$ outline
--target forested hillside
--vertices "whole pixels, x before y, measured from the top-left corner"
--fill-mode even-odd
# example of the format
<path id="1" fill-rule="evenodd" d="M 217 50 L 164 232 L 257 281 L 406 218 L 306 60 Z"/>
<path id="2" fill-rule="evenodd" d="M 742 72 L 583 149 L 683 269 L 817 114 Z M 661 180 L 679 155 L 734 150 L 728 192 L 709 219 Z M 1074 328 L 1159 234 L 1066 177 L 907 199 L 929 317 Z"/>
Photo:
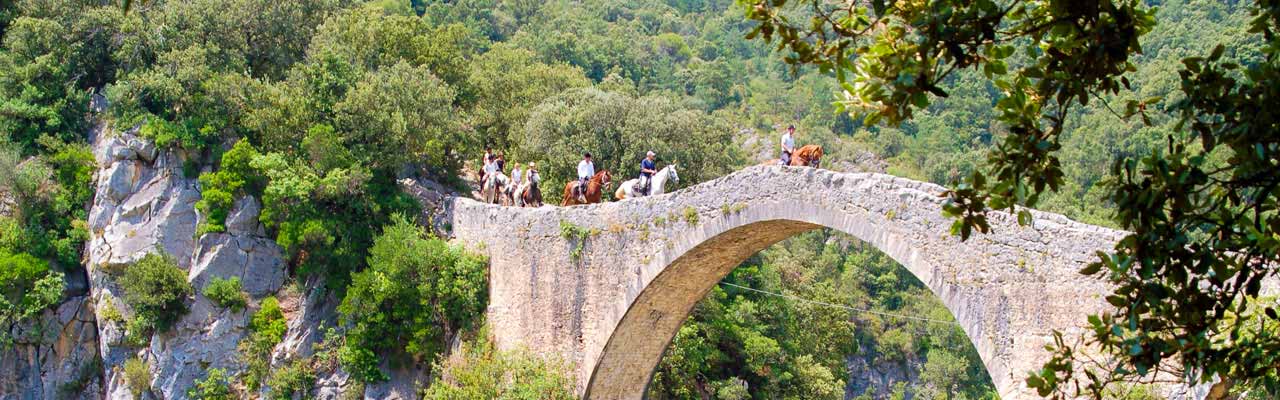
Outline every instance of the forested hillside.
<path id="1" fill-rule="evenodd" d="M 767 44 L 745 37 L 754 26 L 730 0 L 542 1 L 538 0 L 392 1 L 159 0 L 112 3 L 72 0 L 25 0 L 0 3 L 0 251 L 0 348 L 18 340 L 16 326 L 57 303 L 64 275 L 84 276 L 87 210 L 93 196 L 94 159 L 85 136 L 97 118 L 182 156 L 184 174 L 200 182 L 200 234 L 224 232 L 234 203 L 247 195 L 262 200 L 261 223 L 283 252 L 292 282 L 318 278 L 340 300 L 342 342 L 331 359 L 365 382 L 388 379 L 377 363 L 385 358 L 416 365 L 435 364 L 454 334 L 478 330 L 486 298 L 482 260 L 445 245 L 404 220 L 422 207 L 397 186 L 397 178 L 424 177 L 460 187 L 488 146 L 520 165 L 536 163 L 554 201 L 584 151 L 594 154 L 598 167 L 631 178 L 646 150 L 656 151 L 661 164 L 679 163 L 682 188 L 773 157 L 779 128 L 796 124 L 799 144 L 823 144 L 831 168 L 879 171 L 946 185 L 970 173 L 1006 132 L 993 116 L 997 92 L 975 71 L 960 71 L 945 83 L 948 94 L 898 128 L 869 127 L 832 107 L 838 85 L 831 74 L 787 65 Z M 976 352 L 943 306 L 919 281 L 883 254 L 842 234 L 823 231 L 794 237 L 750 259 L 699 305 L 674 340 L 649 389 L 652 398 L 878 398 L 980 399 L 996 397 Z M 1073 111 L 1062 143 L 1067 185 L 1041 207 L 1089 223 L 1113 227 L 1109 205 L 1095 189 L 1114 157 L 1156 151 L 1170 119 L 1148 127 L 1118 119 L 1112 109 L 1126 100 L 1169 96 L 1178 84 L 1175 64 L 1218 43 L 1257 40 L 1244 32 L 1247 11 L 1235 2 L 1158 1 L 1160 23 L 1145 37 L 1130 91 Z M 266 305 L 255 305 L 254 340 L 240 348 L 251 367 L 234 376 L 206 380 L 242 390 L 265 385 L 284 395 L 309 387 L 293 363 L 281 373 L 261 364 L 281 338 Z M 129 315 L 130 335 L 162 331 L 176 309 L 160 307 L 155 315 Z M 937 320 L 925 321 L 857 313 L 750 291 L 739 286 L 830 303 Z M 212 295 L 187 287 L 135 295 L 140 299 Z M 530 385 L 564 385 L 555 377 L 534 373 Z M 95 94 L 110 104 L 101 115 L 89 109 Z M 466 348 L 484 360 L 493 351 L 479 342 Z M 406 260 L 396 254 L 408 251 L 430 254 L 427 261 Z M 415 274 L 436 265 L 450 266 L 440 276 Z M 1226 57 L 1247 62 L 1261 55 L 1242 51 Z M 449 399 L 443 385 L 427 394 Z"/>

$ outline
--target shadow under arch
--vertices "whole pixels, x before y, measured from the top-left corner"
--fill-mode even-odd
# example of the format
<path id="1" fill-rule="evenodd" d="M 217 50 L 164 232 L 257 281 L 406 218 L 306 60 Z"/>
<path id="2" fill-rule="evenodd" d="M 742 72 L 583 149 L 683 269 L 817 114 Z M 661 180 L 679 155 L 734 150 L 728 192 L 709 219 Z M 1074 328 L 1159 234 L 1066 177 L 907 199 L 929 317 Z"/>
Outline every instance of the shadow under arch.
<path id="1" fill-rule="evenodd" d="M 826 227 L 846 233 L 880 250 L 906 268 L 937 296 L 957 320 L 975 347 L 992 379 L 1005 368 L 993 365 L 995 343 L 981 343 L 983 325 L 961 302 L 947 301 L 958 292 L 954 286 L 933 278 L 934 270 L 907 237 L 901 237 L 893 232 L 873 229 L 863 222 L 826 208 L 807 204 L 797 204 L 787 208 L 774 207 L 756 212 L 748 212 L 712 221 L 693 233 L 669 253 L 646 265 L 656 273 L 627 309 L 601 353 L 586 386 L 585 399 L 622 399 L 643 398 L 658 364 L 677 331 L 695 306 L 726 276 L 748 258 L 774 244 L 801 233 Z M 1002 392 L 1012 382 L 995 382 Z"/>

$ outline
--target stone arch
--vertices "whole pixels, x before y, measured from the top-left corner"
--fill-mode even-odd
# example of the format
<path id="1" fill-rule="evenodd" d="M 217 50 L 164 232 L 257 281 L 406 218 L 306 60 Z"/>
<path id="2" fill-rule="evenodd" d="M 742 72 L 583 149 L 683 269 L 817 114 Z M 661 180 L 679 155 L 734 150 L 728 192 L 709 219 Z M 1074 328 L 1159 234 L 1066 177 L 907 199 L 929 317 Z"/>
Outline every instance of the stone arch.
<path id="1" fill-rule="evenodd" d="M 807 231 L 827 227 L 850 234 L 884 252 L 912 273 L 940 298 L 953 291 L 954 287 L 930 278 L 930 268 L 908 240 L 893 233 L 858 229 L 863 223 L 824 209 L 801 206 L 787 209 L 770 208 L 759 211 L 747 211 L 722 220 L 711 221 L 706 229 L 691 232 L 681 243 L 685 246 L 647 265 L 654 277 L 639 294 L 618 324 L 599 357 L 586 388 L 585 397 L 604 399 L 635 398 L 646 392 L 657 366 L 674 336 L 697 302 L 701 300 L 727 275 L 749 257 L 780 241 Z M 963 303 L 943 299 L 943 303 L 957 319 L 972 341 L 983 327 L 973 316 L 952 307 L 963 307 Z M 974 342 L 975 347 L 989 351 L 978 351 L 984 362 L 995 357 L 990 351 L 995 344 Z"/>
<path id="2" fill-rule="evenodd" d="M 1121 232 L 1074 222 L 1058 215 L 1033 211 L 1035 223 L 1021 228 L 1007 213 L 992 214 L 993 233 L 962 242 L 947 233 L 951 220 L 941 214 L 941 186 L 884 175 L 843 173 L 807 168 L 759 166 L 665 195 L 583 207 L 525 209 L 490 206 L 459 198 L 452 203 L 454 237 L 490 255 L 491 303 L 487 315 L 500 348 L 526 347 L 539 353 L 558 354 L 573 364 L 579 393 L 594 399 L 641 398 L 654 370 L 672 337 L 691 309 L 722 277 L 751 255 L 776 242 L 802 232 L 825 227 L 843 231 L 883 251 L 922 281 L 949 309 L 973 343 L 1001 395 L 1006 399 L 1031 397 L 1020 380 L 1045 359 L 1044 345 L 1051 342 L 1053 329 L 1079 333 L 1086 314 L 1104 306 L 1105 283 L 1078 275 L 1079 268 L 1120 239 Z M 560 234 L 564 223 L 592 232 L 581 238 Z"/>

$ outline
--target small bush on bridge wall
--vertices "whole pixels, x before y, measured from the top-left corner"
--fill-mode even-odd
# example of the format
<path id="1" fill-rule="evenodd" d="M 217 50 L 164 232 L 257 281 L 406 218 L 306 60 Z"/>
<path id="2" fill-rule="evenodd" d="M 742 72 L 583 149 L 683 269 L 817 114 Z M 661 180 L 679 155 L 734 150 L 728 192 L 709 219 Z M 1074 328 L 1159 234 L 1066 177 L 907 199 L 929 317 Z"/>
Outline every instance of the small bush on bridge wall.
<path id="1" fill-rule="evenodd" d="M 350 325 L 341 361 L 358 379 L 375 382 L 386 378 L 367 361 L 378 359 L 374 354 L 420 362 L 434 359 L 447 345 L 446 340 L 458 332 L 471 329 L 480 318 L 487 304 L 487 260 L 429 235 L 419 226 L 400 215 L 395 215 L 392 222 L 374 242 L 368 260 L 369 268 L 354 275 L 347 294 L 338 309 L 345 323 Z"/>

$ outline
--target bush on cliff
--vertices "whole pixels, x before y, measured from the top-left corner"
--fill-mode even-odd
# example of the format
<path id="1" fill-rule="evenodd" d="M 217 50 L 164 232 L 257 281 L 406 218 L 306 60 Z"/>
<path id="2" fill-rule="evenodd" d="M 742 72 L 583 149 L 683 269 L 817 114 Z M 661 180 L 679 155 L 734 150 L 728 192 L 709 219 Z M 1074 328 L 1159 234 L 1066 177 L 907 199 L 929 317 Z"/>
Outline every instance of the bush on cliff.
<path id="1" fill-rule="evenodd" d="M 239 343 L 240 357 L 245 366 L 244 375 L 244 382 L 249 389 L 256 390 L 268 375 L 270 370 L 271 353 L 275 346 L 281 342 L 287 329 L 287 320 L 280 307 L 277 299 L 273 295 L 262 300 L 260 307 L 251 318 L 249 326 L 250 335 Z"/>
<path id="2" fill-rule="evenodd" d="M 188 311 L 186 300 L 194 291 L 186 279 L 187 273 L 177 266 L 175 261 L 171 256 L 151 253 L 126 268 L 119 282 L 124 290 L 124 300 L 133 309 L 138 328 L 147 331 L 167 331 Z M 142 332 L 129 332 L 133 334 Z"/>
<path id="3" fill-rule="evenodd" d="M 56 304 L 61 297 L 63 286 L 63 277 L 61 273 L 49 270 L 48 263 L 26 253 L 11 254 L 0 248 L 0 349 L 5 349 L 15 338 L 10 337 L 11 325 L 37 315 L 46 308 Z"/>
<path id="4" fill-rule="evenodd" d="M 464 344 L 461 351 L 436 364 L 437 373 L 432 383 L 424 392 L 423 400 L 476 399 L 531 399 L 564 400 L 577 398 L 573 392 L 574 385 L 569 376 L 569 369 L 562 363 L 545 360 L 536 355 L 521 351 L 505 352 L 498 350 L 487 333 L 487 328 L 482 328 L 476 338 Z"/>
<path id="5" fill-rule="evenodd" d="M 406 356 L 417 362 L 430 362 L 445 348 L 447 340 L 458 332 L 471 328 L 482 314 L 487 302 L 487 279 L 486 260 L 427 234 L 422 228 L 400 215 L 394 215 L 393 221 L 375 241 L 368 260 L 369 268 L 354 275 L 347 294 L 338 309 L 345 323 L 351 326 L 342 359 L 345 366 L 363 381 L 376 381 L 386 378 L 372 366 L 373 354 Z"/>

